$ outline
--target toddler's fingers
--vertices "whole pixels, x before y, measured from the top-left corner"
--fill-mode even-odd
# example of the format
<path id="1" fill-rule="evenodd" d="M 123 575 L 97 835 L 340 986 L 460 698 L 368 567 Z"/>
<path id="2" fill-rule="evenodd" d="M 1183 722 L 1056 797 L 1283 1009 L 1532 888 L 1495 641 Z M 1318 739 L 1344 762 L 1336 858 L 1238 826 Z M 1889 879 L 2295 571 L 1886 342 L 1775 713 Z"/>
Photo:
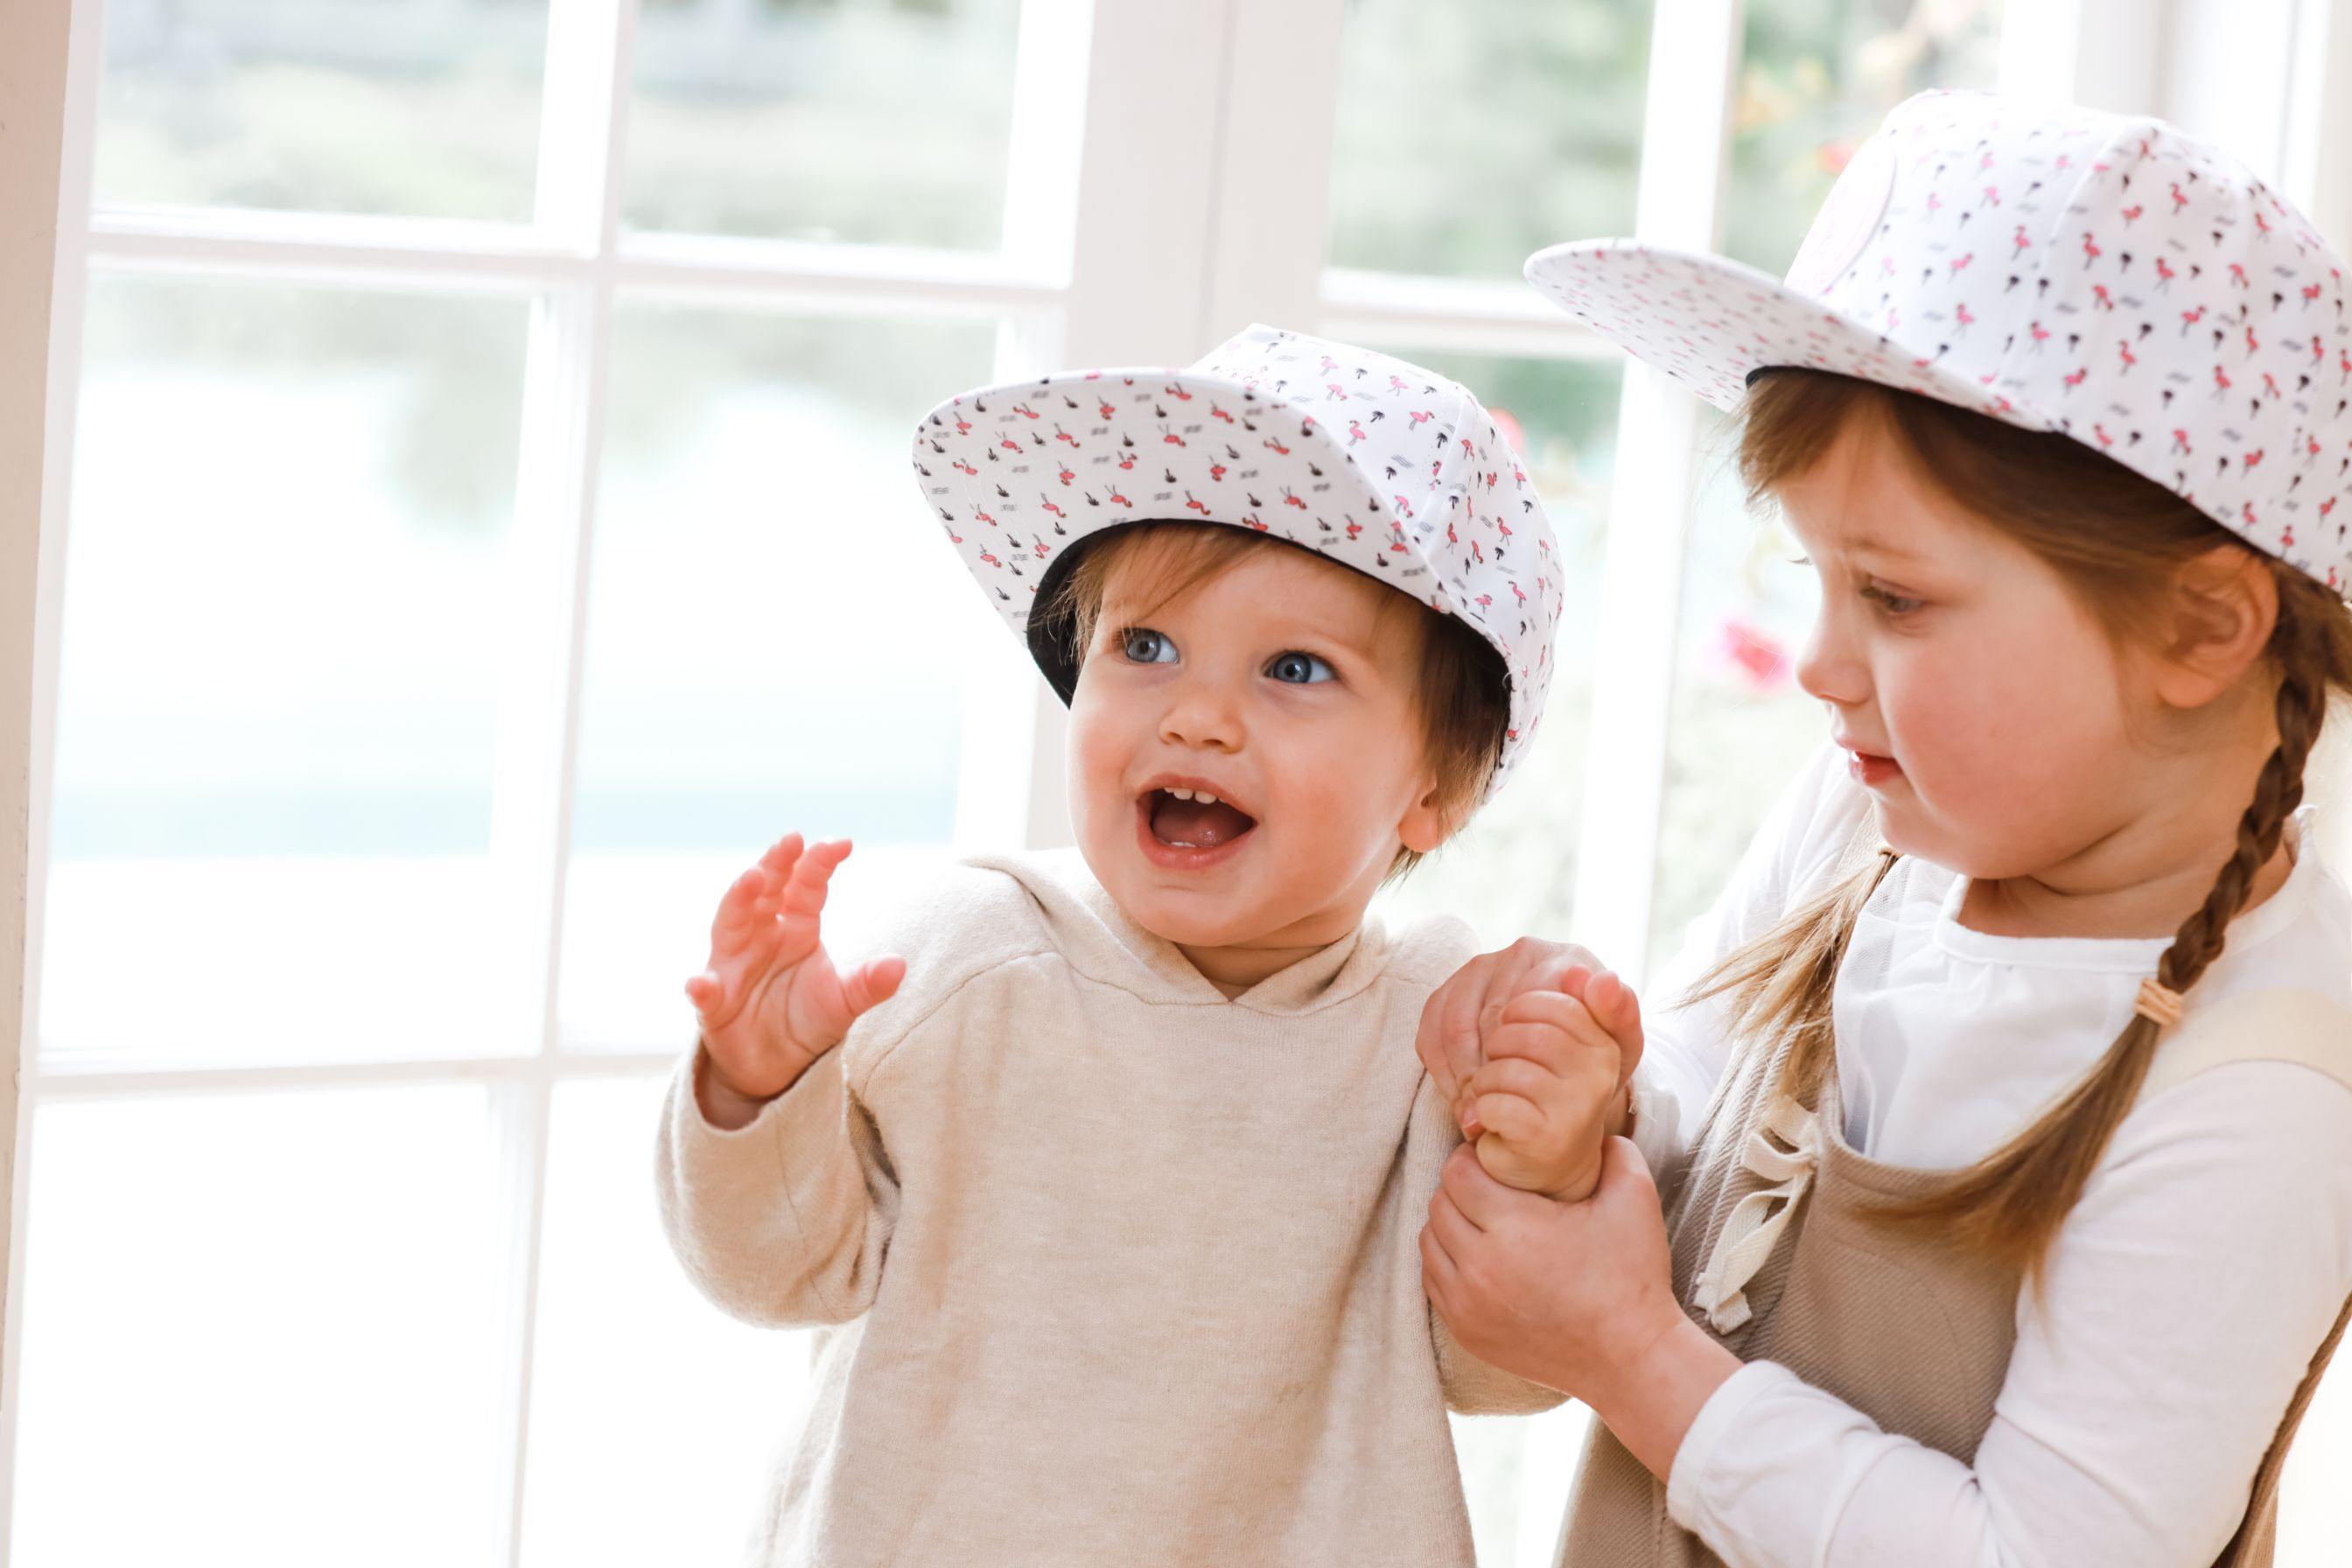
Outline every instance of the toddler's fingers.
<path id="1" fill-rule="evenodd" d="M 809 847 L 801 857 L 781 900 L 780 914 L 784 917 L 816 917 L 824 909 L 831 874 L 850 853 L 852 846 L 848 839 L 822 843 Z"/>
<path id="2" fill-rule="evenodd" d="M 1624 1034 L 1639 1027 L 1640 1015 L 1638 996 L 1614 972 L 1604 971 L 1593 976 L 1584 994 L 1584 1002 L 1612 1034 Z"/>
<path id="3" fill-rule="evenodd" d="M 1607 1041 L 1622 1047 L 1639 1037 L 1637 1032 L 1630 1037 L 1621 1033 L 1588 1002 L 1556 992 L 1529 990 L 1514 998 L 1505 1016 L 1505 1025 L 1538 1022 L 1568 1031 L 1585 1042 Z"/>
<path id="4" fill-rule="evenodd" d="M 906 973 L 906 962 L 897 955 L 886 954 L 863 963 L 845 979 L 843 988 L 852 1019 L 895 994 Z"/>
<path id="5" fill-rule="evenodd" d="M 759 864 L 775 877 L 780 883 L 789 879 L 793 869 L 804 849 L 804 842 L 802 835 L 796 831 L 785 834 L 761 856 Z"/>
<path id="6" fill-rule="evenodd" d="M 685 990 L 691 1003 L 700 1011 L 706 1012 L 719 1002 L 723 993 L 712 972 L 705 971 L 688 979 L 685 983 Z"/>
<path id="7" fill-rule="evenodd" d="M 1621 1081 L 1631 1077 L 1639 1065 L 1644 1044 L 1638 994 L 1612 972 L 1597 977 L 1586 1001 L 1619 1044 L 1622 1054 L 1620 1069 Z"/>
<path id="8" fill-rule="evenodd" d="M 1642 996 L 1616 975 L 1609 975 L 1609 984 L 1616 994 L 1607 999 L 1601 1017 L 1624 1055 L 1618 1066 L 1618 1081 L 1630 1079 L 1642 1062 L 1642 1048 L 1646 1042 L 1642 1032 Z"/>
<path id="9" fill-rule="evenodd" d="M 757 920 L 760 908 L 771 884 L 764 868 L 756 864 L 741 872 L 723 894 L 713 920 L 712 933 L 713 949 L 730 948 L 738 944 Z"/>
<path id="10" fill-rule="evenodd" d="M 1465 1084 L 1465 1095 L 1484 1100 L 1489 1096 L 1518 1098 L 1544 1110 L 1583 1094 L 1579 1086 L 1531 1060 L 1520 1058 L 1500 1058 L 1489 1060 Z"/>
<path id="11" fill-rule="evenodd" d="M 795 868 L 803 856 L 804 847 L 801 834 L 794 832 L 786 835 L 763 852 L 751 868 L 761 875 L 751 911 L 751 919 L 754 923 L 773 917 L 776 901 L 789 886 Z"/>
<path id="12" fill-rule="evenodd" d="M 1570 1072 L 1586 1064 L 1595 1055 L 1606 1056 L 1613 1067 L 1622 1051 L 1621 1044 L 1580 1001 L 1553 992 L 1530 992 L 1514 999 L 1504 1022 L 1487 1039 L 1487 1058 L 1506 1056 L 1531 1058 L 1556 1071 Z"/>
<path id="13" fill-rule="evenodd" d="M 1483 1129 L 1476 1138 L 1465 1140 L 1483 1149 L 1487 1139 L 1524 1152 L 1545 1138 L 1547 1120 L 1539 1107 L 1517 1094 L 1496 1092 L 1476 1095 L 1475 1101 Z"/>
<path id="14" fill-rule="evenodd" d="M 1523 1142 L 1543 1137 L 1562 1116 L 1575 1114 L 1587 1104 L 1597 1106 L 1606 1100 L 1606 1089 L 1601 1086 L 1579 1086 L 1559 1079 L 1530 1061 L 1510 1058 L 1489 1062 L 1465 1088 L 1465 1102 L 1473 1107 L 1485 1130 L 1510 1142 Z"/>

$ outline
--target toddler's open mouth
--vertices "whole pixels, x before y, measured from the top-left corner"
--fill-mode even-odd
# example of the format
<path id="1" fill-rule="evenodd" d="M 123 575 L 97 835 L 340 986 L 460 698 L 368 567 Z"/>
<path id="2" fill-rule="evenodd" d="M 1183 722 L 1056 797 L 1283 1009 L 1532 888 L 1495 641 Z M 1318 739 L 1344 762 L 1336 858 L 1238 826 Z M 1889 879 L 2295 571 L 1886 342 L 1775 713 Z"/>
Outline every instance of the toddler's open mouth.
<path id="1" fill-rule="evenodd" d="M 1199 781 L 1169 781 L 1146 789 L 1138 799 L 1139 827 L 1144 848 L 1154 859 L 1171 866 L 1196 867 L 1221 858 L 1256 828 L 1256 818 Z"/>

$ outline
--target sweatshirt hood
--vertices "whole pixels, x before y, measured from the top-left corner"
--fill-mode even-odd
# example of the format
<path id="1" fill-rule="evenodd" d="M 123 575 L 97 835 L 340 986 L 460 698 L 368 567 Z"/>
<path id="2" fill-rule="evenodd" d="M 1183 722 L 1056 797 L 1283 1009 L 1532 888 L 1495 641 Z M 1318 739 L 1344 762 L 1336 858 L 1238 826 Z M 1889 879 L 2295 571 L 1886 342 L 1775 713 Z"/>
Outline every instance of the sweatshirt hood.
<path id="1" fill-rule="evenodd" d="M 1369 915 L 1347 936 L 1291 963 L 1235 997 L 1228 998 L 1173 943 L 1139 925 L 1105 890 L 1076 847 L 1009 854 L 992 853 L 966 857 L 965 864 L 1001 871 L 1019 883 L 1034 903 L 1052 945 L 1087 977 L 1122 988 L 1148 1001 L 1174 1005 L 1230 1005 L 1274 1016 L 1305 1014 L 1346 999 L 1377 978 L 1388 966 L 1391 944 L 1378 919 Z"/>

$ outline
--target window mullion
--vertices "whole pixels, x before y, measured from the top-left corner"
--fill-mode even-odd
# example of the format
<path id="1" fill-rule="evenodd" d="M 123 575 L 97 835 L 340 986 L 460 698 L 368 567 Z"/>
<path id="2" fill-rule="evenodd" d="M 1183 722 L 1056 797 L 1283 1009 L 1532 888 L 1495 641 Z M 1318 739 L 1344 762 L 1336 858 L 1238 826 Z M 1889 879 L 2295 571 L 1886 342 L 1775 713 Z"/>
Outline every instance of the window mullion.
<path id="1" fill-rule="evenodd" d="M 1240 0 L 1206 0 L 1186 6 L 1140 6 L 1108 1 L 1095 6 L 1088 50 L 1068 299 L 1059 356 L 1066 363 L 1184 363 L 1198 356 L 1208 282 L 1208 251 L 1216 196 L 1213 124 L 1223 89 L 1227 47 Z"/>
<path id="2" fill-rule="evenodd" d="M 1595 644 L 1603 653 L 1595 668 L 1571 929 L 1576 937 L 1638 981 L 1646 952 L 1667 743 L 1697 419 L 1696 397 L 1664 374 L 1629 357 L 1624 374 Z M 1740 0 L 1660 0 L 1654 10 L 1637 199 L 1636 235 L 1650 244 L 1711 250 L 1717 243 L 1744 12 Z"/>
<path id="3" fill-rule="evenodd" d="M 2027 99 L 2075 100 L 2096 106 L 2107 106 L 2105 89 L 2120 86 L 2112 74 L 2136 48 L 2152 47 L 2158 29 L 2137 25 L 2110 33 L 2104 47 L 2087 54 L 2080 47 L 2086 18 L 2084 0 L 2041 0 L 2038 4 L 2003 5 L 2000 26 L 1997 90 Z M 2136 107 L 2145 101 L 2145 82 L 2115 95 Z M 2136 7 L 2146 7 L 2150 0 L 2121 0 Z M 2109 5 L 2114 0 L 2089 0 L 2093 5 Z"/>
<path id="4" fill-rule="evenodd" d="M 559 980 L 577 759 L 587 594 L 610 352 L 625 142 L 636 7 L 634 0 L 572 0 L 551 8 L 536 219 L 543 230 L 589 260 L 582 279 L 549 289 L 534 309 L 525 374 L 523 418 L 508 603 L 510 612 L 499 711 L 491 849 L 499 894 L 509 902 L 521 950 L 509 956 L 515 973 L 534 977 L 514 1028 L 535 1052 L 537 1068 L 526 1083 L 499 1093 L 510 1173 L 505 1194 L 516 1249 L 507 1285 L 509 1353 L 500 1416 L 506 1466 L 495 1508 L 497 1557 L 513 1567 L 521 1562 L 552 1089 L 560 1042 Z"/>
<path id="5" fill-rule="evenodd" d="M 1209 220 L 1202 315 L 1196 334 L 1202 350 L 1254 321 L 1309 331 L 1318 325 L 1328 243 L 1330 177 L 1341 79 L 1345 0 L 1289 0 L 1281 5 L 1237 5 L 1220 65 Z"/>
<path id="6" fill-rule="evenodd" d="M 2323 237 L 2340 250 L 2352 249 L 2352 183 L 2343 179 L 2337 160 L 2342 149 L 2352 145 L 2352 6 L 2344 0 L 2295 0 L 2280 182 L 2286 195 L 2304 212 Z"/>

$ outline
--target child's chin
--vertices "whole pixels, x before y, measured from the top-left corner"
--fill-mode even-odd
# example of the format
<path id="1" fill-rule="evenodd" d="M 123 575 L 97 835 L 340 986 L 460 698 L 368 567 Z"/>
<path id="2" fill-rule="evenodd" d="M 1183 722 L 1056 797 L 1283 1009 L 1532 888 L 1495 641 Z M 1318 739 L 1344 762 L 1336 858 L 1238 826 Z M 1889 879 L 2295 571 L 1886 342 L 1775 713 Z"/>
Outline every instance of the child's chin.
<path id="1" fill-rule="evenodd" d="M 1144 929 L 1165 941 L 1187 947 L 1227 946 L 1248 941 L 1253 933 L 1251 911 L 1239 906 L 1239 900 L 1210 894 L 1203 890 L 1168 889 L 1142 887 L 1127 893 L 1113 889 L 1126 913 Z"/>

